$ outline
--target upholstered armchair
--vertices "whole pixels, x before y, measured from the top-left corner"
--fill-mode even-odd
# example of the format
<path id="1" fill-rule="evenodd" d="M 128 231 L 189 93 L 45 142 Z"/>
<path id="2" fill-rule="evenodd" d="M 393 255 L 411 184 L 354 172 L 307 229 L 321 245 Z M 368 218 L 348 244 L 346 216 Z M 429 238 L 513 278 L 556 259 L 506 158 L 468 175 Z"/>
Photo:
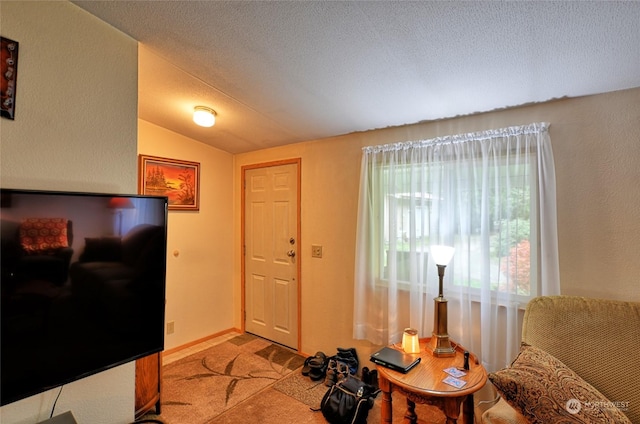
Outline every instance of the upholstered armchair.
<path id="1" fill-rule="evenodd" d="M 67 281 L 69 266 L 73 253 L 72 244 L 73 240 L 72 221 L 62 218 L 27 218 L 21 222 L 18 228 L 17 241 L 18 248 L 15 260 L 15 277 L 22 281 L 41 280 L 51 282 L 57 285 L 62 285 Z"/>
<path id="2" fill-rule="evenodd" d="M 501 400 L 482 414 L 482 424 L 575 422 L 588 423 L 640 423 L 640 370 L 638 366 L 640 341 L 640 303 L 562 295 L 560 296 L 541 296 L 530 301 L 524 314 L 521 352 L 509 367 L 489 374 L 489 379 L 500 395 Z"/>

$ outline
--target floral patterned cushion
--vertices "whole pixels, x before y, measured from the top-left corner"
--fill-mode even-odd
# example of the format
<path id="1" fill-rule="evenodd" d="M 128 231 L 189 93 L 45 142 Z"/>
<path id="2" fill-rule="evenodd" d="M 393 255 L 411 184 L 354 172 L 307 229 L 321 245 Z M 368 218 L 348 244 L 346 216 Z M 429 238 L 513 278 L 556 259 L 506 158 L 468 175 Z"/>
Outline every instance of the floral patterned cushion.
<path id="1" fill-rule="evenodd" d="M 27 218 L 21 224 L 19 230 L 19 235 L 21 246 L 26 253 L 31 254 L 36 254 L 51 253 L 60 248 L 68 247 L 67 228 L 68 220 L 63 218 Z"/>
<path id="2" fill-rule="evenodd" d="M 625 408 L 625 402 L 617 400 L 612 402 L 560 361 L 546 352 L 533 346 L 523 344 L 519 355 L 509 368 L 489 374 L 489 378 L 506 401 L 533 423 L 632 423 L 621 410 Z"/>

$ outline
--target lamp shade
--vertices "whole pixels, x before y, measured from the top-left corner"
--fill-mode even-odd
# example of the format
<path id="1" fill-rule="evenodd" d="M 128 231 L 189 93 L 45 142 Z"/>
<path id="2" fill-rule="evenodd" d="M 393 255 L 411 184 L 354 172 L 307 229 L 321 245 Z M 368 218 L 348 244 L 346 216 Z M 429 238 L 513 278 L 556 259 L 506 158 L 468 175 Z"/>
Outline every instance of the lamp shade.
<path id="1" fill-rule="evenodd" d="M 410 328 L 406 328 L 403 333 L 402 344 L 403 350 L 407 353 L 420 353 L 419 339 L 417 330 Z"/>
<path id="2" fill-rule="evenodd" d="M 214 110 L 210 108 L 202 106 L 195 106 L 194 111 L 193 120 L 197 125 L 205 127 L 212 127 L 215 123 L 215 118 L 216 114 Z"/>
<path id="3" fill-rule="evenodd" d="M 134 208 L 134 204 L 132 202 L 129 198 L 121 197 L 112 197 L 109 202 L 108 207 L 114 209 L 130 209 Z"/>
<path id="4" fill-rule="evenodd" d="M 441 245 L 435 245 L 430 247 L 430 253 L 434 260 L 437 265 L 442 265 L 446 266 L 451 260 L 455 251 L 454 247 Z"/>

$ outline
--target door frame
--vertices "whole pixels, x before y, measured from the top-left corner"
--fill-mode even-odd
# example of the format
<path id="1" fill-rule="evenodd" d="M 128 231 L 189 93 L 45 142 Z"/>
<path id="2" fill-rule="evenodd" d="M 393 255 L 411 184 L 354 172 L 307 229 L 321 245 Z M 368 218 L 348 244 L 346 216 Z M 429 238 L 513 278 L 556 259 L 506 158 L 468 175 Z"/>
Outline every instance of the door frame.
<path id="1" fill-rule="evenodd" d="M 297 164 L 297 179 L 296 230 L 296 242 L 298 246 L 296 258 L 296 275 L 298 287 L 297 294 L 297 319 L 298 323 L 297 346 L 297 351 L 301 353 L 301 294 L 302 290 L 301 269 L 302 258 L 301 227 L 301 157 L 254 164 L 245 165 L 241 167 L 241 242 L 240 246 L 241 268 L 240 272 L 241 278 L 241 331 L 245 333 L 246 309 L 246 291 L 245 259 L 246 249 L 245 236 L 246 180 L 246 171 L 283 165 Z"/>

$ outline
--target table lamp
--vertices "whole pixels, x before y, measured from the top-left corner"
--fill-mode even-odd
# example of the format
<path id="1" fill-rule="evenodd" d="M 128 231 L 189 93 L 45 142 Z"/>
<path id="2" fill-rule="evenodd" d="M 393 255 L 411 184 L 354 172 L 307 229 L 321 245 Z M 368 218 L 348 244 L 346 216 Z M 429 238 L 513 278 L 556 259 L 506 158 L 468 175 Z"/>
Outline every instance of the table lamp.
<path id="1" fill-rule="evenodd" d="M 430 254 L 437 266 L 439 279 L 439 292 L 438 297 L 434 298 L 434 326 L 432 336 L 427 347 L 435 357 L 448 357 L 455 356 L 455 350 L 451 345 L 447 330 L 447 300 L 443 295 L 443 281 L 445 268 L 452 258 L 454 253 L 454 247 L 439 245 L 435 245 L 430 247 Z"/>
<path id="2" fill-rule="evenodd" d="M 407 353 L 411 353 L 411 354 L 420 352 L 419 339 L 417 330 L 412 328 L 405 328 L 403 334 L 402 340 L 402 344 L 403 350 Z"/>
<path id="3" fill-rule="evenodd" d="M 131 209 L 135 208 L 134 204 L 129 198 L 123 197 L 114 197 L 109 200 L 108 208 L 116 210 L 116 214 L 118 218 L 118 236 L 122 236 L 123 216 L 123 209 Z"/>

